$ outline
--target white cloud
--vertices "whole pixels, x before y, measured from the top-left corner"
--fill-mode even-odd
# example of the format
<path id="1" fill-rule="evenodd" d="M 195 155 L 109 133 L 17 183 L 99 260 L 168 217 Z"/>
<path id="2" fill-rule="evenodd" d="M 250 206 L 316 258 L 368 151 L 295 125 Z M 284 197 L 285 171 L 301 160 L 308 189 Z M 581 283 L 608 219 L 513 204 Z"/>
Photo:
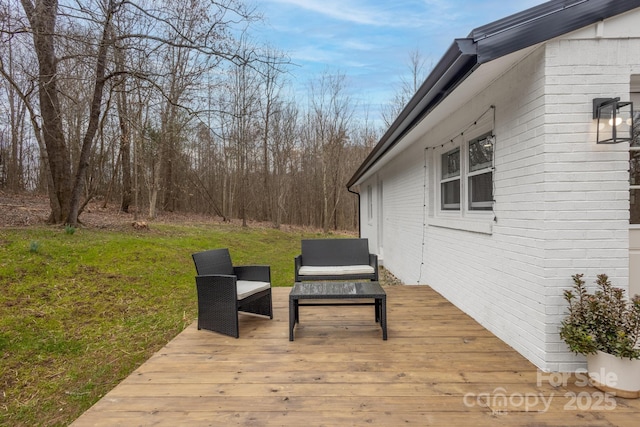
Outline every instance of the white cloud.
<path id="1" fill-rule="evenodd" d="M 298 7 L 310 11 L 331 17 L 339 20 L 369 25 L 379 25 L 379 20 L 375 10 L 362 4 L 355 5 L 353 2 L 345 0 L 271 0 L 272 2 L 286 4 Z"/>
<path id="2" fill-rule="evenodd" d="M 414 26 L 424 24 L 424 17 L 421 18 L 411 13 L 412 7 L 404 7 L 403 2 L 374 2 L 363 0 L 268 0 L 274 3 L 289 5 L 322 15 L 334 19 L 357 24 L 384 27 L 393 27 Z"/>
<path id="3" fill-rule="evenodd" d="M 341 44 L 343 49 L 347 50 L 370 51 L 377 49 L 379 47 L 376 44 L 366 41 L 354 39 L 343 40 Z"/>
<path id="4" fill-rule="evenodd" d="M 328 64 L 336 63 L 339 61 L 340 55 L 334 50 L 320 48 L 309 45 L 304 47 L 298 48 L 291 52 L 290 53 L 294 63 L 303 62 L 308 62 Z"/>
<path id="5" fill-rule="evenodd" d="M 410 50 L 419 49 L 431 66 L 437 62 L 456 37 L 464 37 L 473 29 L 540 3 L 545 0 L 521 0 L 509 2 L 502 0 L 260 0 L 257 4 L 266 11 L 265 15 L 269 24 L 262 36 L 287 52 L 293 64 L 292 75 L 302 98 L 306 83 L 327 69 L 343 71 L 351 80 L 349 85 L 357 96 L 368 99 L 362 103 L 374 107 L 392 98 L 394 83 L 406 72 Z"/>

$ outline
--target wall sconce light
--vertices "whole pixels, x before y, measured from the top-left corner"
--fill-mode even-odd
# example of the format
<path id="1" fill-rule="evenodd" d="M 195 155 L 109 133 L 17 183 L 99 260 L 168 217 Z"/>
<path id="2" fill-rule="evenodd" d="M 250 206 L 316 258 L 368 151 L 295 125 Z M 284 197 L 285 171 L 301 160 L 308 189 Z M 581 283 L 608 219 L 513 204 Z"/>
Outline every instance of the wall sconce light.
<path id="1" fill-rule="evenodd" d="M 632 139 L 633 119 L 633 102 L 620 102 L 620 98 L 595 98 L 593 101 L 593 119 L 597 119 L 597 144 L 613 144 L 628 141 Z"/>

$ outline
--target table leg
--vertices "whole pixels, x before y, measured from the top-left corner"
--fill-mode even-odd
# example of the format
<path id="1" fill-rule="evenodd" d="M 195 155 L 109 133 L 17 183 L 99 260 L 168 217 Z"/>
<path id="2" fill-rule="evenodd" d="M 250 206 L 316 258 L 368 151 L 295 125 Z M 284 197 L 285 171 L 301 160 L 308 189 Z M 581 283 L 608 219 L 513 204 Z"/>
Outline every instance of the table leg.
<path id="1" fill-rule="evenodd" d="M 386 307 L 386 295 L 385 297 L 381 298 L 380 303 L 381 304 L 380 309 L 380 321 L 383 333 L 383 340 L 387 340 L 387 328 Z"/>
<path id="2" fill-rule="evenodd" d="M 298 307 L 297 300 L 290 298 L 289 303 L 289 341 L 294 341 L 294 327 L 297 319 L 297 313 Z"/>

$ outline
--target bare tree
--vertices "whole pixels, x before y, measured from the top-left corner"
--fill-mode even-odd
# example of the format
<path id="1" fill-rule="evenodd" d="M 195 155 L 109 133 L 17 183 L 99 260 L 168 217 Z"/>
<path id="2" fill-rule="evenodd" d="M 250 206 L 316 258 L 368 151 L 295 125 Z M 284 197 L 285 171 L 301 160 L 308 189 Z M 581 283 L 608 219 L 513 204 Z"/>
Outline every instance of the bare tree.
<path id="1" fill-rule="evenodd" d="M 247 227 L 247 211 L 250 201 L 248 196 L 250 191 L 249 180 L 251 171 L 255 163 L 255 151 L 258 138 L 258 125 L 259 75 L 257 70 L 245 64 L 240 64 L 233 69 L 232 74 L 231 96 L 232 126 L 232 139 L 235 143 L 236 151 L 236 161 L 238 189 L 239 214 L 243 227 Z M 246 52 L 252 51 L 253 47 L 249 46 L 244 40 L 242 49 Z"/>
<path id="2" fill-rule="evenodd" d="M 155 86 L 154 75 L 146 70 L 118 70 L 112 63 L 108 54 L 116 41 L 111 30 L 115 15 L 127 13 L 141 21 L 154 23 L 154 32 L 119 34 L 120 38 L 145 40 L 153 53 L 169 46 L 190 51 L 209 58 L 223 59 L 240 63 L 252 60 L 240 57 L 235 49 L 230 27 L 237 22 L 250 22 L 253 18 L 252 13 L 236 0 L 210 1 L 191 0 L 188 5 L 180 4 L 180 12 L 191 11 L 191 18 L 200 17 L 198 30 L 191 32 L 182 32 L 174 10 L 177 3 L 169 0 L 153 3 L 154 7 L 150 7 L 143 1 L 138 2 L 119 0 L 97 0 L 90 2 L 65 3 L 63 7 L 55 0 L 20 0 L 33 38 L 33 45 L 38 63 L 38 77 L 39 107 L 42 124 L 38 126 L 43 132 L 43 138 L 48 156 L 53 188 L 51 196 L 51 221 L 77 225 L 85 181 L 91 158 L 92 147 L 104 109 L 103 92 L 107 81 L 125 72 L 145 79 Z M 60 61 L 74 59 L 57 57 L 57 52 L 64 52 L 65 43 L 71 41 L 76 43 L 80 41 L 71 30 L 78 21 L 82 19 L 89 31 L 84 40 L 88 46 L 84 53 L 87 60 L 93 63 L 93 71 L 90 76 L 82 76 L 93 89 L 88 107 L 89 111 L 75 168 L 70 162 L 71 154 L 64 130 L 63 115 L 60 99 Z M 66 25 L 59 29 L 58 23 L 62 17 Z M 176 98 L 168 97 L 173 102 Z"/>
<path id="3" fill-rule="evenodd" d="M 262 135 L 261 140 L 262 146 L 262 199 L 260 215 L 262 219 L 273 217 L 275 213 L 276 206 L 274 202 L 274 198 L 271 178 L 274 166 L 274 154 L 270 147 L 270 142 L 272 138 L 272 128 L 271 123 L 274 115 L 278 113 L 280 93 L 282 82 L 283 71 L 280 67 L 283 61 L 284 55 L 278 52 L 274 49 L 268 49 L 264 55 L 265 61 L 259 70 L 261 77 L 260 88 L 261 86 L 261 95 L 258 101 L 260 108 Z"/>
<path id="4" fill-rule="evenodd" d="M 28 122 L 27 105 L 24 101 L 27 96 L 23 93 L 29 91 L 31 84 L 27 81 L 18 82 L 23 76 L 18 76 L 14 59 L 14 49 L 19 49 L 19 45 L 15 47 L 10 42 L 5 45 L 4 51 L 0 56 L 0 72 L 6 75 L 6 79 L 14 83 L 12 84 L 0 85 L 4 96 L 0 97 L 7 101 L 6 120 L 8 124 L 8 129 L 0 130 L 0 167 L 0 188 L 4 187 L 13 192 L 18 192 L 24 189 L 23 172 L 23 152 L 24 146 L 22 142 L 26 139 Z"/>
<path id="5" fill-rule="evenodd" d="M 39 70 L 38 75 L 39 101 L 42 124 L 43 138 L 48 154 L 48 160 L 51 177 L 53 199 L 50 204 L 52 210 L 50 220 L 55 223 L 64 221 L 66 214 L 70 213 L 72 188 L 71 173 L 71 167 L 68 161 L 69 154 L 64 135 L 58 96 L 58 86 L 57 63 L 55 56 L 55 43 L 54 39 L 57 11 L 57 0 L 45 0 L 39 1 L 35 4 L 28 0 L 22 0 L 22 4 L 30 24 L 34 42 L 34 46 L 38 61 Z"/>
<path id="6" fill-rule="evenodd" d="M 408 70 L 409 74 L 401 78 L 400 86 L 396 91 L 392 99 L 381 111 L 382 118 L 388 128 L 391 125 L 417 91 L 426 77 L 432 66 L 427 66 L 427 60 L 417 48 L 409 53 Z"/>
<path id="7" fill-rule="evenodd" d="M 343 161 L 344 148 L 348 138 L 347 132 L 352 118 L 354 109 L 350 98 L 346 92 L 346 77 L 342 74 L 332 74 L 324 73 L 318 82 L 312 82 L 310 88 L 310 108 L 307 125 L 310 130 L 307 137 L 312 145 L 320 165 L 320 173 L 322 209 L 322 228 L 326 232 L 332 224 L 339 199 L 338 178 L 344 166 Z"/>
<path id="8" fill-rule="evenodd" d="M 0 14 L 0 34 L 2 38 L 0 43 L 6 48 L 0 50 L 0 74 L 6 83 L 7 93 L 7 101 L 14 104 L 8 106 L 8 112 L 24 107 L 28 112 L 29 119 L 33 130 L 32 135 L 38 145 L 39 158 L 38 177 L 27 186 L 36 189 L 46 188 L 49 192 L 50 200 L 55 200 L 55 195 L 39 113 L 37 109 L 37 93 L 36 89 L 37 81 L 37 63 L 31 55 L 26 32 L 28 25 L 25 19 L 16 13 L 20 3 L 16 0 L 1 4 Z M 23 153 L 30 151 L 28 145 L 31 138 L 27 138 L 27 132 L 13 128 L 8 131 L 12 138 L 24 135 L 23 139 L 17 143 L 21 145 L 18 150 Z M 11 127 L 17 126 L 21 128 L 21 124 L 12 117 L 9 122 Z M 4 162 L 13 162 L 12 157 L 5 155 Z M 30 171 L 23 167 L 21 171 L 29 176 Z M 22 161 L 28 161 L 27 157 L 22 157 Z M 27 179 L 23 177 L 25 184 Z"/>
<path id="9" fill-rule="evenodd" d="M 131 133 L 132 122 L 130 112 L 129 103 L 130 99 L 128 91 L 128 82 L 125 64 L 126 48 L 121 42 L 116 41 L 114 44 L 114 50 L 113 54 L 116 77 L 112 83 L 115 91 L 118 121 L 120 134 L 119 136 L 119 157 L 121 168 L 122 192 L 120 210 L 123 212 L 129 212 L 129 207 L 132 202 L 131 152 Z M 118 38 L 115 33 L 112 37 L 115 41 Z M 118 28 L 124 24 L 115 24 Z M 104 199 L 106 204 L 107 198 Z"/>
<path id="10" fill-rule="evenodd" d="M 275 110 L 270 123 L 271 135 L 271 146 L 270 150 L 273 154 L 273 178 L 271 196 L 273 205 L 272 220 L 276 228 L 280 228 L 285 214 L 289 213 L 288 221 L 291 221 L 291 211 L 297 208 L 296 203 L 287 203 L 287 197 L 291 194 L 293 187 L 300 184 L 296 180 L 298 167 L 295 161 L 296 144 L 298 139 L 298 109 L 295 103 L 291 102 L 287 103 L 280 102 Z"/>
<path id="11" fill-rule="evenodd" d="M 142 208 L 153 218 L 160 210 L 188 210 L 242 220 L 245 225 L 252 219 L 270 221 L 277 227 L 284 223 L 317 226 L 325 230 L 357 227 L 357 206 L 343 185 L 371 148 L 375 138 L 369 126 L 356 122 L 344 75 L 327 73 L 310 83 L 306 108 L 301 107 L 284 78 L 288 60 L 273 48 L 265 49 L 251 41 L 247 26 L 256 17 L 237 0 L 191 0 L 181 3 L 170 0 L 72 0 L 59 3 L 53 0 L 0 0 L 0 36 L 4 49 L 0 49 L 0 111 L 14 111 L 16 119 L 1 132 L 0 186 L 9 184 L 5 177 L 26 178 L 30 144 L 42 154 L 40 188 L 50 190 L 51 222 L 77 224 L 84 207 L 93 197 L 104 197 L 103 206 L 120 195 L 120 210 L 134 210 L 135 219 Z"/>

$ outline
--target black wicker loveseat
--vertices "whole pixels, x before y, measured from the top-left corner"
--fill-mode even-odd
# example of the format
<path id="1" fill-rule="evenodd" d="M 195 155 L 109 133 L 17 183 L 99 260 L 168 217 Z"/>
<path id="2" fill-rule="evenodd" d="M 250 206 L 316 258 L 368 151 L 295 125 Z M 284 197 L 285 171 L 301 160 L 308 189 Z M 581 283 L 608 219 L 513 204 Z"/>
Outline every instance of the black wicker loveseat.
<path id="1" fill-rule="evenodd" d="M 378 281 L 378 259 L 376 254 L 369 253 L 368 238 L 339 238 L 337 239 L 306 239 L 301 241 L 301 254 L 295 257 L 294 261 L 296 282 L 307 281 L 341 280 L 365 280 Z"/>

